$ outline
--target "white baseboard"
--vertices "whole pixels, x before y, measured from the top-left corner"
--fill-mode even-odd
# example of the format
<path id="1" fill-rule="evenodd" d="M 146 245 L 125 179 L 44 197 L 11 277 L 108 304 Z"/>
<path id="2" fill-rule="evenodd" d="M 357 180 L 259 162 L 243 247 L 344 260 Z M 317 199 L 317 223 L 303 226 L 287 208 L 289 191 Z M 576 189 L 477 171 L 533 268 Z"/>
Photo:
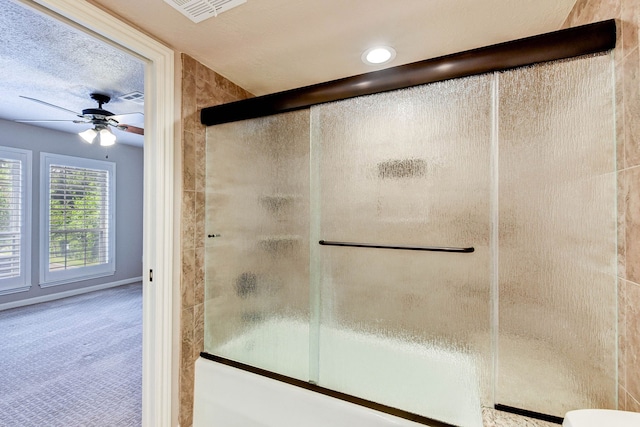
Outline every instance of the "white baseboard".
<path id="1" fill-rule="evenodd" d="M 95 291 L 107 289 L 142 281 L 142 276 L 138 277 L 111 282 L 98 285 L 50 294 L 6 303 L 0 304 L 0 311 L 50 301 L 83 294 Z"/>

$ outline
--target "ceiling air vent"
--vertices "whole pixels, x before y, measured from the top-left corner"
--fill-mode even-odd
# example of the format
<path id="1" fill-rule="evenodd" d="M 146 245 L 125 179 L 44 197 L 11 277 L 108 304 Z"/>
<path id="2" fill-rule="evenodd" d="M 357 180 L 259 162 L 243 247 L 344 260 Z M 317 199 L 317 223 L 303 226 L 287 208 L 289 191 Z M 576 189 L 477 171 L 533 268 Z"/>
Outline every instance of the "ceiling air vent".
<path id="1" fill-rule="evenodd" d="M 221 13 L 247 2 L 247 0 L 163 0 L 167 3 L 179 11 L 195 23 L 198 23 L 208 18 L 216 16 Z"/>
<path id="2" fill-rule="evenodd" d="M 144 94 L 138 91 L 135 91 L 118 97 L 119 99 L 127 101 L 130 101 L 140 105 L 144 105 Z"/>

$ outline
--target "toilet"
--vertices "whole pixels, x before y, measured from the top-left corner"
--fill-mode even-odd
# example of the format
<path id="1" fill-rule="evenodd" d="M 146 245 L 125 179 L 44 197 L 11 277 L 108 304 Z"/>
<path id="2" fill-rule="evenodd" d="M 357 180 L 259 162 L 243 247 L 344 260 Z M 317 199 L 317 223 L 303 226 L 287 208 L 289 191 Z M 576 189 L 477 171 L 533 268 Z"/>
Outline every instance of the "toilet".
<path id="1" fill-rule="evenodd" d="M 562 427 L 640 427 L 640 413 L 614 410 L 594 409 L 583 409 L 566 412 Z"/>

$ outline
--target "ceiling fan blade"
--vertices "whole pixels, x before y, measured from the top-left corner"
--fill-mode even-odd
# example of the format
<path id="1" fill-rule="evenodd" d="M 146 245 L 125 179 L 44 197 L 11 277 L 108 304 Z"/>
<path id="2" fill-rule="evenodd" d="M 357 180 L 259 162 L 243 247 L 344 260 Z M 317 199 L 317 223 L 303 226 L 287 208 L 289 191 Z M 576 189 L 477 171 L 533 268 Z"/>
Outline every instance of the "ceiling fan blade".
<path id="1" fill-rule="evenodd" d="M 55 108 L 68 112 L 75 115 L 80 116 L 78 113 L 59 106 L 42 101 L 37 99 L 24 96 L 20 95 L 20 97 L 25 99 Z"/>
<path id="2" fill-rule="evenodd" d="M 143 119 L 144 115 L 143 113 L 137 112 L 133 112 L 131 113 L 127 113 L 110 116 L 109 115 L 109 119 L 113 119 L 119 122 L 120 122 L 129 118 L 128 122 L 129 121 L 135 120 L 139 120 Z"/>
<path id="3" fill-rule="evenodd" d="M 123 131 L 132 133 L 140 135 L 144 135 L 144 129 L 139 127 L 134 126 L 125 124 L 120 124 L 116 126 L 117 128 Z"/>
<path id="4" fill-rule="evenodd" d="M 24 119 L 26 120 L 20 119 L 16 119 L 15 122 L 26 123 L 38 123 L 59 122 L 63 122 L 84 123 L 89 123 L 91 122 L 87 122 L 75 120 L 32 120 Z"/>

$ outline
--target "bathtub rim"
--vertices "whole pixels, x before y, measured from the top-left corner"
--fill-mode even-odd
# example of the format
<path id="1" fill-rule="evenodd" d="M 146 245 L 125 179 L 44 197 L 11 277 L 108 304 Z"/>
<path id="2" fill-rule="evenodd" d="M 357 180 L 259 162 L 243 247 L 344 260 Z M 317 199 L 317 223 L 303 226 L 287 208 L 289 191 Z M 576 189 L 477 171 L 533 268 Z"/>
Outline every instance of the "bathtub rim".
<path id="1" fill-rule="evenodd" d="M 205 359 L 248 372 L 293 386 L 301 388 L 343 401 L 401 418 L 431 427 L 457 427 L 456 425 L 430 418 L 397 408 L 386 405 L 334 390 L 309 382 L 298 379 L 232 360 L 218 356 L 205 352 L 201 352 L 200 356 Z"/>

